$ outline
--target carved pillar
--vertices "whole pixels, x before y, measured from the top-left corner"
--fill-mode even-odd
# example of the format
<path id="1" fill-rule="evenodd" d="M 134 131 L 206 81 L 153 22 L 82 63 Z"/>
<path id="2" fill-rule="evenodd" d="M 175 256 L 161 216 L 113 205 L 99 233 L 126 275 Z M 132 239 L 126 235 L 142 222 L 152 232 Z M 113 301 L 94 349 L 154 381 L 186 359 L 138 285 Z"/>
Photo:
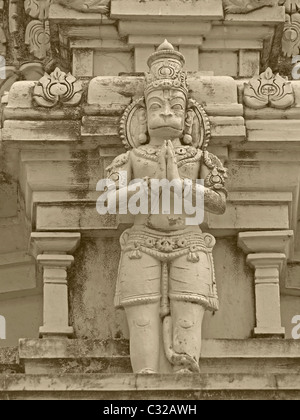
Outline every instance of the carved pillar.
<path id="1" fill-rule="evenodd" d="M 74 258 L 71 254 L 75 251 L 79 244 L 80 238 L 80 234 L 74 233 L 32 233 L 31 238 L 31 252 L 43 268 L 44 292 L 44 302 L 43 325 L 40 329 L 40 333 L 41 337 L 68 337 L 73 335 L 73 328 L 69 326 L 69 316 L 67 270 L 74 262 Z"/>
<path id="2" fill-rule="evenodd" d="M 260 253 L 258 254 L 250 254 L 247 258 L 247 263 L 255 269 L 255 285 L 256 307 L 256 321 L 257 325 L 254 331 L 255 337 L 266 336 L 285 336 L 285 330 L 281 325 L 280 292 L 279 281 L 286 258 L 285 254 L 266 254 Z"/>
<path id="3" fill-rule="evenodd" d="M 280 279 L 284 272 L 285 265 L 290 253 L 291 247 L 293 244 L 293 231 L 283 231 L 281 232 L 250 232 L 240 233 L 238 243 L 239 247 L 248 255 L 247 260 L 248 265 L 255 269 L 255 288 L 256 310 L 256 327 L 254 331 L 255 337 L 271 337 L 273 336 L 284 337 L 286 330 L 282 327 L 281 318 L 280 291 Z"/>

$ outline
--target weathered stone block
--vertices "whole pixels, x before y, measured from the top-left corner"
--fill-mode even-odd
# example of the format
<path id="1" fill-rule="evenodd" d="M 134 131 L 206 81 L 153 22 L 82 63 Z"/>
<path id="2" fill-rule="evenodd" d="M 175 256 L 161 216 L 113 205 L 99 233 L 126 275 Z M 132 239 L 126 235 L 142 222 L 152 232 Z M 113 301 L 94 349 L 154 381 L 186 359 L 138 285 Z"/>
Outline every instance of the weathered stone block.
<path id="1" fill-rule="evenodd" d="M 193 0 L 188 0 L 184 2 L 161 1 L 157 0 L 142 3 L 135 0 L 126 1 L 120 0 L 112 0 L 111 11 L 111 18 L 116 19 L 130 20 L 131 19 L 157 20 L 161 19 L 168 20 L 178 20 L 184 18 L 186 20 L 218 20 L 224 18 L 222 0 L 210 0 L 210 2 L 203 0 L 198 0 L 196 4 Z"/>

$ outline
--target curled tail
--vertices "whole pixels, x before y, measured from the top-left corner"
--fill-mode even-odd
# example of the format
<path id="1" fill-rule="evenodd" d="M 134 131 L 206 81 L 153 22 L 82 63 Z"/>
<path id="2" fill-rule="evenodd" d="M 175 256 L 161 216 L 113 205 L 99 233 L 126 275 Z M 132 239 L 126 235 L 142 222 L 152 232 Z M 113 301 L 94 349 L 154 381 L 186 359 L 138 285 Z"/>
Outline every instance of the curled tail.
<path id="1" fill-rule="evenodd" d="M 187 354 L 180 354 L 175 352 L 173 348 L 173 334 L 172 330 L 173 324 L 171 316 L 166 316 L 163 321 L 163 335 L 164 345 L 166 356 L 169 362 L 174 366 L 178 366 L 189 370 L 194 373 L 200 373 L 199 363 L 192 357 Z"/>
<path id="2" fill-rule="evenodd" d="M 182 367 L 183 369 L 187 369 L 194 373 L 200 373 L 199 363 L 192 357 L 187 354 L 180 354 L 175 352 L 173 348 L 173 324 L 171 314 L 169 298 L 168 294 L 169 290 L 169 279 L 168 264 L 165 262 L 163 262 L 162 267 L 162 291 L 161 312 L 160 314 L 163 321 L 163 339 L 166 356 L 171 365 L 174 366 Z"/>

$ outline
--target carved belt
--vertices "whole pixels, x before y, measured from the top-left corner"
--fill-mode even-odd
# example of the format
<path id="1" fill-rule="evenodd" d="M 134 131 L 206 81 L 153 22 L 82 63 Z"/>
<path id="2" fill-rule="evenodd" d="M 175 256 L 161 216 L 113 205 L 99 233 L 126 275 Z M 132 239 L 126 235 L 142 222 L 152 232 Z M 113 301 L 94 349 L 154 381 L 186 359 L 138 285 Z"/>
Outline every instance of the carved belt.
<path id="1" fill-rule="evenodd" d="M 121 245 L 123 252 L 129 252 L 130 254 L 129 259 L 138 259 L 142 258 L 142 253 L 145 253 L 154 257 L 163 262 L 168 262 L 181 256 L 188 255 L 188 261 L 195 263 L 199 261 L 199 252 L 211 253 L 215 243 L 214 238 L 208 234 L 204 234 L 200 231 L 195 232 L 191 230 L 181 231 L 180 233 L 176 232 L 168 233 L 156 231 L 152 231 L 151 229 L 138 229 L 133 228 L 124 232 L 121 238 Z"/>

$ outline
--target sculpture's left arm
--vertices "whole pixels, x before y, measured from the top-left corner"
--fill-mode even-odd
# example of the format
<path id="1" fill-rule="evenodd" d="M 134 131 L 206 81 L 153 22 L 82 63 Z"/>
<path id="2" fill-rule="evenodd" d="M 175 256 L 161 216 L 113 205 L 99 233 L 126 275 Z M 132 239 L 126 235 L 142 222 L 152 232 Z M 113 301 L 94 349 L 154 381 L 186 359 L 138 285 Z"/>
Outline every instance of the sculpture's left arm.
<path id="1" fill-rule="evenodd" d="M 210 153 L 206 153 L 204 157 L 200 172 L 200 177 L 204 182 L 204 192 L 205 210 L 211 213 L 222 215 L 226 212 L 227 191 L 225 187 L 225 182 L 227 178 L 227 170 L 222 163 L 217 157 Z"/>

